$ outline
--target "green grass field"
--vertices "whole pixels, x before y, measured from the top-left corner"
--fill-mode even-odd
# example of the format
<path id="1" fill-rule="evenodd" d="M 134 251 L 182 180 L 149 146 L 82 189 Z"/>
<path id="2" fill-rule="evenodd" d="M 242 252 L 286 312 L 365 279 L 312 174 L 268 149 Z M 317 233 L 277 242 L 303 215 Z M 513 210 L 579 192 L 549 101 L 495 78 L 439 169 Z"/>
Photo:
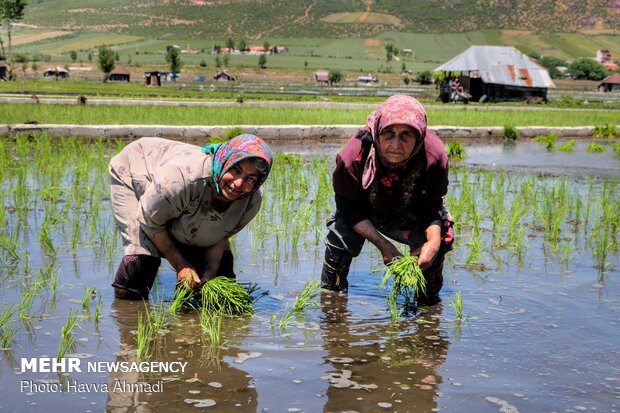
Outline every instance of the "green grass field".
<path id="1" fill-rule="evenodd" d="M 4 109 L 0 114 L 0 124 L 4 123 L 9 124 L 30 122 L 60 124 L 94 124 L 127 125 L 131 124 L 152 125 L 261 125 L 296 124 L 313 125 L 364 124 L 369 113 L 369 109 L 315 109 L 256 107 L 192 107 L 92 106 L 15 104 L 4 105 Z M 434 126 L 502 126 L 507 125 L 530 126 L 590 126 L 610 124 L 615 125 L 620 124 L 620 111 L 597 111 L 589 112 L 548 110 L 542 111 L 520 110 L 503 111 L 475 110 L 454 110 L 429 108 L 428 113 L 429 125 Z"/>

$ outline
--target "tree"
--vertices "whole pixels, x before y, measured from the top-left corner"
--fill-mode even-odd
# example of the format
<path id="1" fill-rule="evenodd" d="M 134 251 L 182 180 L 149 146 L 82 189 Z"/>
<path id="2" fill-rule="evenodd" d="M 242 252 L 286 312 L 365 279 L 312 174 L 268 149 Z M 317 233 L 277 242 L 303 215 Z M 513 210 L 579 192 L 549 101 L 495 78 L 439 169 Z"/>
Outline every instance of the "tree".
<path id="1" fill-rule="evenodd" d="M 215 65 L 217 68 L 221 67 L 221 63 L 220 56 L 218 55 L 216 55 L 215 60 Z"/>
<path id="2" fill-rule="evenodd" d="M 169 65 L 170 71 L 171 72 L 173 81 L 177 80 L 176 79 L 176 74 L 180 71 L 182 64 L 179 52 L 176 48 L 173 47 L 168 50 L 166 57 L 166 61 Z"/>
<path id="3" fill-rule="evenodd" d="M 430 71 L 426 70 L 419 73 L 416 76 L 419 83 L 425 85 L 432 84 L 433 80 L 433 75 Z"/>
<path id="4" fill-rule="evenodd" d="M 384 46 L 386 53 L 386 59 L 389 63 L 392 60 L 394 55 L 397 54 L 396 51 L 397 50 L 393 44 L 391 43 L 386 43 Z"/>
<path id="5" fill-rule="evenodd" d="M 230 55 L 229 54 L 225 54 L 224 56 L 223 54 L 222 62 L 225 67 L 227 67 L 229 63 L 230 59 Z"/>
<path id="6" fill-rule="evenodd" d="M 115 65 L 114 57 L 114 53 L 111 48 L 105 45 L 103 45 L 98 47 L 99 54 L 98 59 L 98 67 L 104 74 L 103 82 L 107 82 L 110 72 L 114 69 Z"/>
<path id="7" fill-rule="evenodd" d="M 330 69 L 328 73 L 328 78 L 330 85 L 330 86 L 336 83 L 340 83 L 342 81 L 343 77 L 343 73 L 338 69 Z"/>
<path id="8" fill-rule="evenodd" d="M 89 51 L 88 55 L 87 57 L 90 63 L 92 63 L 92 61 L 93 57 L 92 52 Z"/>
<path id="9" fill-rule="evenodd" d="M 235 43 L 233 39 L 232 38 L 228 38 L 226 41 L 226 47 L 229 48 L 230 52 L 234 51 L 234 47 Z"/>
<path id="10" fill-rule="evenodd" d="M 270 43 L 267 41 L 266 40 L 263 44 L 264 53 L 267 53 L 269 51 L 270 47 Z"/>
<path id="11" fill-rule="evenodd" d="M 572 63 L 568 66 L 568 70 L 572 77 L 575 79 L 600 80 L 607 76 L 609 72 L 602 64 L 593 60 L 586 58 L 581 58 Z"/>
<path id="12" fill-rule="evenodd" d="M 266 67 L 267 59 L 264 53 L 259 56 L 258 64 L 261 69 L 265 69 Z"/>
<path id="13" fill-rule="evenodd" d="M 8 56 L 8 64 L 9 68 L 8 73 L 8 78 L 13 80 L 13 65 L 12 42 L 12 23 L 22 20 L 24 13 L 24 9 L 27 3 L 23 0 L 0 0 L 0 22 L 5 22 L 8 42 L 8 54 L 5 53 L 4 48 L 4 44 L 0 37 L 0 49 L 2 50 L 2 54 Z"/>
<path id="14" fill-rule="evenodd" d="M 77 59 L 77 52 L 75 50 L 71 50 L 70 53 L 70 57 L 73 62 L 75 62 Z"/>
<path id="15" fill-rule="evenodd" d="M 568 66 L 567 62 L 559 58 L 551 56 L 545 56 L 547 57 L 542 57 L 539 61 L 540 64 L 547 69 L 551 78 L 557 78 L 562 77 L 562 74 L 558 68 L 561 67 L 566 67 Z"/>
<path id="16" fill-rule="evenodd" d="M 246 50 L 247 45 L 244 39 L 241 39 L 238 46 L 239 51 L 243 54 Z"/>

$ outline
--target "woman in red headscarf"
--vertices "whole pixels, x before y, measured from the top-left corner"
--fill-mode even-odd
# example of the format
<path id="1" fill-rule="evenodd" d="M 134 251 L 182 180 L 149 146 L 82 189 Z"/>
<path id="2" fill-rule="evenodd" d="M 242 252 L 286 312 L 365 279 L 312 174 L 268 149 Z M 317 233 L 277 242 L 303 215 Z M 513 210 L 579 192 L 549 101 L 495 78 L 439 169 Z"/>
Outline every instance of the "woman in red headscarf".
<path id="1" fill-rule="evenodd" d="M 259 211 L 262 198 L 261 186 L 268 176 L 273 159 L 269 146 L 255 135 L 242 134 L 223 144 L 208 145 L 203 147 L 160 138 L 141 138 L 129 144 L 109 162 L 109 170 L 111 177 L 111 200 L 115 218 L 123 239 L 124 253 L 113 284 L 116 298 L 147 298 L 156 276 L 162 257 L 167 259 L 177 273 L 177 279 L 194 284 L 200 284 L 215 276 L 233 277 L 233 259 L 228 239 L 247 225 Z"/>
<path id="2" fill-rule="evenodd" d="M 419 255 L 419 263 L 427 282 L 427 295 L 418 297 L 418 304 L 431 304 L 437 301 L 443 282 L 442 273 L 444 254 L 451 249 L 453 240 L 452 220 L 442 201 L 448 190 L 448 160 L 443 143 L 433 132 L 427 129 L 426 113 L 422 105 L 414 98 L 403 95 L 396 95 L 389 98 L 368 117 L 367 125 L 354 137 L 350 139 L 337 156 L 337 164 L 333 174 L 333 184 L 335 192 L 336 212 L 327 222 L 329 232 L 325 241 L 326 249 L 321 281 L 323 288 L 345 292 L 349 289 L 347 277 L 352 258 L 359 254 L 366 239 L 380 250 L 385 265 L 401 254 L 391 240 L 409 244 L 412 254 Z"/>

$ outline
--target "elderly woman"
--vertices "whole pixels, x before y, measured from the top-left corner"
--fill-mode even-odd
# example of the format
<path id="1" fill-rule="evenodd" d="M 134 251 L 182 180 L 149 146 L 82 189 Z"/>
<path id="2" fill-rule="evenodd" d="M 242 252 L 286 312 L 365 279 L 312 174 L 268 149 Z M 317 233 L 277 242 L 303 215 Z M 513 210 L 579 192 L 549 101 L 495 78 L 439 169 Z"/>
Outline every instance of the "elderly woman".
<path id="1" fill-rule="evenodd" d="M 163 256 L 177 272 L 177 279 L 198 285 L 215 276 L 233 277 L 233 259 L 228 239 L 247 225 L 260 210 L 262 195 L 260 187 L 269 174 L 272 162 L 272 154 L 267 144 L 255 135 L 243 134 L 221 145 L 208 145 L 204 147 L 158 138 L 143 138 L 130 143 L 110 161 L 109 170 L 111 177 L 111 198 L 114 215 L 123 238 L 124 253 L 113 284 L 116 297 L 136 299 L 148 297 Z"/>
<path id="2" fill-rule="evenodd" d="M 385 265 L 401 254 L 391 240 L 408 244 L 412 254 L 419 256 L 419 263 L 427 282 L 427 295 L 418 297 L 418 304 L 432 304 L 438 300 L 438 294 L 443 282 L 442 271 L 444 254 L 452 248 L 452 220 L 442 201 L 448 187 L 448 161 L 443 143 L 433 132 L 427 129 L 427 118 L 423 106 L 411 96 L 397 95 L 389 98 L 368 117 L 367 125 L 351 138 L 337 156 L 333 179 L 337 212 L 327 221 L 329 231 L 325 241 L 326 247 L 321 283 L 323 288 L 344 292 L 348 290 L 347 277 L 352 258 L 358 256 L 366 239 L 375 245 L 381 252 Z"/>

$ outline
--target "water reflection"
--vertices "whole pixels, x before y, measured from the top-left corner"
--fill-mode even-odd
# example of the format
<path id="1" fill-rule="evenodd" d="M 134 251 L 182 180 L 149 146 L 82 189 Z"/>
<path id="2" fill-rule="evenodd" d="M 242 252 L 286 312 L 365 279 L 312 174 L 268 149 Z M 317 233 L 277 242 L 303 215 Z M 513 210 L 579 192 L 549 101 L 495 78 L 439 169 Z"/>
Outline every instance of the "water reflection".
<path id="1" fill-rule="evenodd" d="M 440 327 L 440 320 L 443 308 L 441 303 L 424 309 L 414 318 L 407 318 L 393 325 L 387 317 L 370 323 L 365 320 L 357 321 L 348 308 L 348 296 L 332 292 L 323 292 L 321 298 L 323 313 L 320 324 L 324 333 L 325 363 L 332 365 L 323 378 L 331 383 L 326 393 L 328 398 L 324 408 L 325 412 L 357 411 L 366 412 L 387 408 L 401 412 L 430 411 L 437 408 L 437 392 L 443 380 L 436 368 L 445 362 L 449 344 Z"/>
<path id="2" fill-rule="evenodd" d="M 183 373 L 110 373 L 108 384 L 109 392 L 106 411 L 110 413 L 145 412 L 193 411 L 197 408 L 214 406 L 218 411 L 257 412 L 257 394 L 246 372 L 234 367 L 222 360 L 228 355 L 237 355 L 240 351 L 231 347 L 213 347 L 204 342 L 196 317 L 192 312 L 183 315 L 157 343 L 153 355 L 149 360 L 164 363 L 176 362 L 187 363 Z M 118 328 L 120 340 L 119 347 L 120 351 L 116 353 L 116 362 L 136 361 L 135 331 L 139 312 L 144 310 L 143 303 L 139 301 L 116 300 L 112 303 L 114 320 Z"/>

